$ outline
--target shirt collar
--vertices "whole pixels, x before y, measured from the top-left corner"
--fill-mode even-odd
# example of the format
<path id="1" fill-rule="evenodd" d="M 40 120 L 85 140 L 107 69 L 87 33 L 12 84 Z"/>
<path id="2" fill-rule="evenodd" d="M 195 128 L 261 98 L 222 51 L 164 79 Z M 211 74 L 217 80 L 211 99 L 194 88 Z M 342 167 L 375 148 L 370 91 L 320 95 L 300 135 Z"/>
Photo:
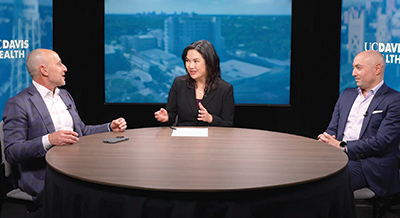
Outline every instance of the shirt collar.
<path id="1" fill-rule="evenodd" d="M 33 80 L 32 81 L 33 85 L 35 86 L 42 98 L 44 98 L 48 96 L 52 97 L 59 96 L 59 93 L 60 91 L 58 87 L 56 87 L 54 95 L 53 96 L 53 92 L 48 89 L 42 85 L 41 85 Z"/>
<path id="2" fill-rule="evenodd" d="M 374 95 L 382 86 L 384 82 L 383 79 L 381 82 L 369 91 L 368 92 L 368 93 L 372 93 Z M 359 86 L 358 89 L 357 88 L 359 94 L 362 94 L 361 88 Z"/>

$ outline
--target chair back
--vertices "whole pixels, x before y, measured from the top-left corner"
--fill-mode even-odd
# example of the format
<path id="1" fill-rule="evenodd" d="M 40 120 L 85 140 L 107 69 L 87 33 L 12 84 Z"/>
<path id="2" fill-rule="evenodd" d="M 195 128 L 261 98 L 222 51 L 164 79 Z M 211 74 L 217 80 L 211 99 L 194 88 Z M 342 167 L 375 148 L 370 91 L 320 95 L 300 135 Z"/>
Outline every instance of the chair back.
<path id="1" fill-rule="evenodd" d="M 10 176 L 12 172 L 12 168 L 10 164 L 6 161 L 4 151 L 4 134 L 3 129 L 4 121 L 1 121 L 0 124 L 0 129 L 1 147 L 1 158 L 2 162 L 0 162 L 4 165 L 5 177 L 9 177 Z"/>
<path id="2" fill-rule="evenodd" d="M 8 201 L 10 198 L 11 202 L 17 201 L 25 205 L 27 209 L 27 212 L 33 212 L 38 210 L 38 208 L 33 201 L 33 197 L 27 193 L 19 189 L 20 188 L 11 189 L 11 191 L 5 189 L 6 178 L 10 176 L 12 172 L 12 169 L 11 164 L 6 161 L 4 151 L 4 133 L 3 129 L 4 121 L 0 121 L 0 128 L 1 150 L 1 161 L 2 168 L 4 165 L 4 169 L 1 169 L 1 174 L 3 175 L 0 175 L 1 181 L 1 189 L 0 212 L 2 206 L 4 202 Z M 3 174 L 4 171 L 4 176 Z"/>

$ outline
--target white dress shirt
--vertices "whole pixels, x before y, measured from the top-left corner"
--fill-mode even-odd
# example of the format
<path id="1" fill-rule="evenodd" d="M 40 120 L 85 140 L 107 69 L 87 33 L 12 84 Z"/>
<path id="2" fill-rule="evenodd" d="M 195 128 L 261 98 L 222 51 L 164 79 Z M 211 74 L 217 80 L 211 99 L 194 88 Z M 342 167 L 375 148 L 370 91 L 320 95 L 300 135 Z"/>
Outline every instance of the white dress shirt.
<path id="1" fill-rule="evenodd" d="M 32 82 L 36 88 L 44 101 L 49 112 L 56 131 L 61 130 L 73 130 L 73 122 L 72 117 L 69 112 L 66 105 L 63 101 L 60 96 L 60 91 L 57 87 L 54 93 L 45 87 L 41 85 L 34 81 Z M 45 150 L 49 150 L 52 146 L 49 141 L 48 134 L 42 137 L 42 142 Z"/>

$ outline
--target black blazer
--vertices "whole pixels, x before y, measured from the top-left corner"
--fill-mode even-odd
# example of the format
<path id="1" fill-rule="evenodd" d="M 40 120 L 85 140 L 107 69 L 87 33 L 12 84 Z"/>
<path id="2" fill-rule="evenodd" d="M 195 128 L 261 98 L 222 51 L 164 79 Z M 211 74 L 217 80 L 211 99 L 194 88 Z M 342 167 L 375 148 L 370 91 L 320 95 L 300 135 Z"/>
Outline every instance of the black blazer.
<path id="1" fill-rule="evenodd" d="M 175 78 L 169 93 L 166 109 L 169 115 L 169 119 L 168 124 L 171 125 L 175 122 L 175 117 L 178 116 L 177 126 L 233 126 L 234 114 L 235 106 L 233 92 L 233 86 L 222 79 L 218 88 L 211 92 L 205 94 L 202 101 L 202 104 L 213 117 L 213 121 L 210 125 L 209 123 L 197 120 L 198 116 L 198 107 L 196 103 L 195 88 L 189 88 L 186 83 L 185 76 L 180 76 Z"/>

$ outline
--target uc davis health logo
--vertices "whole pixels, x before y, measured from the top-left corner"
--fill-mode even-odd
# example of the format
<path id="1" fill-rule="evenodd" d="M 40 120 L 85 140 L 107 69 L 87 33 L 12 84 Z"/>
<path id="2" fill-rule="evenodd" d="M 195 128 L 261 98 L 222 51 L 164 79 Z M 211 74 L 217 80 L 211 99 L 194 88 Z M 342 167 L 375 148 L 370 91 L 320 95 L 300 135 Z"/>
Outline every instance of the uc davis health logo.
<path id="1" fill-rule="evenodd" d="M 364 50 L 374 50 L 378 51 L 383 54 L 384 58 L 385 56 L 386 63 L 395 64 L 400 64 L 400 43 L 391 43 L 373 42 L 364 42 Z"/>
<path id="2" fill-rule="evenodd" d="M 22 58 L 23 60 L 26 56 L 26 49 L 29 48 L 29 40 L 4 40 L 0 39 L 0 59 L 17 59 Z"/>

